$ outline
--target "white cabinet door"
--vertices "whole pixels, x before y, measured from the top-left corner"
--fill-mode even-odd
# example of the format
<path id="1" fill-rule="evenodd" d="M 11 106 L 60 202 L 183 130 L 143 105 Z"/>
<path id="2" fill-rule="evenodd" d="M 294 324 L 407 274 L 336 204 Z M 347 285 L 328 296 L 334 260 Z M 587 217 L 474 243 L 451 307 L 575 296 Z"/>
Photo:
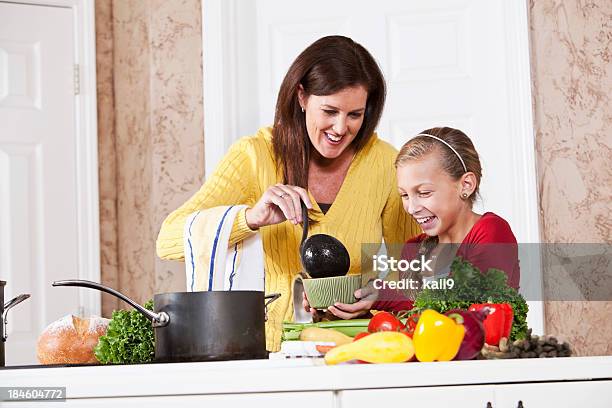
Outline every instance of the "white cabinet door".
<path id="1" fill-rule="evenodd" d="M 74 84 L 74 42 L 73 11 L 69 8 L 0 3 L 0 279 L 6 281 L 5 300 L 20 293 L 30 293 L 33 297 L 11 310 L 8 317 L 8 339 L 6 345 L 6 365 L 36 363 L 35 348 L 37 337 L 46 324 L 70 312 L 78 313 L 79 298 L 77 290 L 51 289 L 51 282 L 58 278 L 78 278 L 78 263 L 76 170 L 77 154 Z"/>
<path id="2" fill-rule="evenodd" d="M 491 386 L 453 386 L 451 387 L 430 387 L 386 389 L 357 390 L 341 391 L 338 396 L 341 407 L 359 408 L 386 407 L 396 406 L 426 408 L 483 408 L 496 407 L 493 403 L 494 394 Z"/>
<path id="3" fill-rule="evenodd" d="M 592 408 L 612 408 L 612 381 L 579 381 L 577 382 L 564 382 L 505 385 L 495 386 L 495 401 L 494 408 L 532 408 L 551 407 L 560 408 L 564 407 L 571 408 L 581 406 Z"/>
<path id="4" fill-rule="evenodd" d="M 335 408 L 333 392 L 328 392 L 258 393 L 211 395 L 172 396 L 121 398 L 109 398 L 68 400 L 60 406 L 71 408 L 103 408 L 107 407 L 114 408 L 118 407 L 125 408 L 163 408 L 172 407 L 191 408 L 212 407 L 235 408 Z M 14 403 L 15 408 L 29 406 L 43 407 L 45 403 L 37 402 L 32 405 L 25 405 L 29 403 Z M 52 407 L 58 404 L 55 402 L 48 402 L 48 406 Z"/>

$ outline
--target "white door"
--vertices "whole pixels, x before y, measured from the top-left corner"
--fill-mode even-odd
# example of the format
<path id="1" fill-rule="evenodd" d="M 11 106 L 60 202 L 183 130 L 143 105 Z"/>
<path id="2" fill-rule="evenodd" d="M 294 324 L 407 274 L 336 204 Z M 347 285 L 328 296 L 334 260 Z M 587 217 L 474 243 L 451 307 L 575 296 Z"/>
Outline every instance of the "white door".
<path id="1" fill-rule="evenodd" d="M 222 134 L 230 142 L 241 136 L 254 133 L 258 127 L 272 124 L 277 94 L 282 80 L 291 63 L 304 48 L 323 35 L 339 34 L 349 36 L 366 47 L 377 60 L 387 80 L 388 92 L 384 114 L 378 128 L 379 136 L 398 147 L 420 131 L 433 126 L 457 127 L 470 135 L 480 153 L 484 171 L 481 210 L 494 211 L 509 220 L 520 242 L 538 242 L 537 205 L 535 198 L 535 164 L 524 150 L 532 140 L 532 122 L 520 116 L 531 111 L 526 11 L 524 1 L 488 0 L 460 0 L 418 1 L 388 0 L 373 2 L 369 0 L 314 0 L 306 2 L 279 0 L 232 1 L 220 0 L 225 5 L 229 26 L 221 30 L 222 39 L 205 35 L 204 63 L 210 65 L 225 61 L 226 70 L 215 77 L 205 77 L 205 93 L 215 88 L 220 79 L 226 80 L 223 90 L 229 103 L 224 105 L 217 99 L 209 99 L 210 104 L 226 115 L 206 116 L 210 123 L 227 116 L 229 134 Z M 215 0 L 203 0 L 204 19 L 220 19 L 214 13 Z M 213 55 L 215 43 L 222 43 L 225 59 Z M 207 169 L 220 158 L 207 156 Z M 206 138 L 207 148 L 211 139 L 221 135 L 215 134 Z M 516 65 L 519 57 L 528 64 Z M 514 72 L 525 67 L 525 73 Z M 527 85 L 527 94 L 515 95 L 524 91 Z"/>
<path id="2" fill-rule="evenodd" d="M 31 293 L 30 299 L 12 309 L 8 317 L 8 339 L 6 345 L 6 365 L 35 363 L 36 339 L 46 324 L 68 313 L 78 313 L 79 305 L 78 291 L 61 288 L 51 288 L 51 282 L 56 279 L 78 277 L 77 225 L 75 100 L 73 78 L 74 57 L 73 14 L 69 8 L 0 3 L 0 279 L 6 281 L 5 300 L 20 293 Z"/>
<path id="3" fill-rule="evenodd" d="M 365 46 L 377 60 L 387 80 L 388 94 L 384 114 L 378 128 L 379 135 L 398 148 L 410 138 L 428 127 L 447 126 L 459 128 L 470 136 L 480 154 L 484 174 L 477 211 L 493 211 L 507 219 L 520 243 L 539 242 L 535 157 L 531 111 L 528 28 L 526 2 L 501 0 L 416 0 L 412 1 L 398 0 L 314 0 L 306 2 L 279 0 L 203 0 L 204 86 L 206 171 L 209 175 L 231 143 L 240 136 L 254 133 L 259 126 L 272 124 L 278 90 L 289 65 L 303 49 L 321 36 L 335 34 L 346 35 Z M 521 288 L 527 300 L 541 300 L 541 276 L 539 272 L 539 258 L 531 253 L 521 257 Z M 542 304 L 535 302 L 530 304 L 530 325 L 538 333 L 543 327 Z"/>

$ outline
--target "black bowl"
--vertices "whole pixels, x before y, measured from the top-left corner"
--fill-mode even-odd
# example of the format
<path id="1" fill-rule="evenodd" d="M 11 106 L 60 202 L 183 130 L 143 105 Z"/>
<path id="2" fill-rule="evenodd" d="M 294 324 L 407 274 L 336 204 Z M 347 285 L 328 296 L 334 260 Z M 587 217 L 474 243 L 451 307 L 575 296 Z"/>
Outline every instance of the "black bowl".
<path id="1" fill-rule="evenodd" d="M 326 234 L 315 234 L 306 239 L 302 245 L 301 250 L 301 257 L 302 265 L 306 273 L 312 278 L 320 278 L 346 275 L 350 266 L 350 259 L 349 254 L 346 248 L 338 239 Z"/>

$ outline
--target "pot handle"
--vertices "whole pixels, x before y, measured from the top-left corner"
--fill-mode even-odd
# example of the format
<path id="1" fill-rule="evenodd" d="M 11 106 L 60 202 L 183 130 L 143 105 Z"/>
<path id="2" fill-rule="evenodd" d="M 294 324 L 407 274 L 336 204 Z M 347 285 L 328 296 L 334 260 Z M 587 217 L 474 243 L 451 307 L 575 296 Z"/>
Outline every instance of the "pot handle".
<path id="1" fill-rule="evenodd" d="M 52 286 L 71 286 L 84 287 L 99 290 L 110 294 L 124 301 L 129 304 L 151 321 L 153 327 L 162 327 L 167 326 L 170 322 L 170 316 L 165 312 L 156 313 L 147 309 L 121 293 L 113 289 L 92 281 L 84 280 L 61 280 L 52 282 Z"/>
<path id="2" fill-rule="evenodd" d="M 7 333 L 7 326 L 8 322 L 7 318 L 8 312 L 11 308 L 22 302 L 30 297 L 30 294 L 21 294 L 4 304 L 4 310 L 2 316 L 2 320 L 4 325 L 4 329 L 2 339 L 2 341 L 6 341 L 8 336 Z"/>
<path id="3" fill-rule="evenodd" d="M 281 294 L 279 293 L 275 293 L 267 295 L 266 296 L 265 294 L 264 299 L 270 299 L 266 301 L 264 305 L 265 321 L 269 320 L 268 319 L 268 312 L 267 314 L 268 309 L 268 305 L 275 301 L 276 300 L 281 297 Z"/>

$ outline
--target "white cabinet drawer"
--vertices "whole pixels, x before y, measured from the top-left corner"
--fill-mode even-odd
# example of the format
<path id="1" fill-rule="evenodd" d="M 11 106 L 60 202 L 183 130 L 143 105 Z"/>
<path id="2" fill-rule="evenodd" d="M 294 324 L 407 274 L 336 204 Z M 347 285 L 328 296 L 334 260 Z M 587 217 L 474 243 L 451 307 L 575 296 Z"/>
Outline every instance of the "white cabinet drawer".
<path id="1" fill-rule="evenodd" d="M 447 387 L 427 387 L 386 389 L 352 390 L 339 392 L 340 408 L 381 408 L 400 405 L 407 407 L 430 408 L 487 408 L 488 403 L 493 404 L 494 392 L 492 386 L 451 386 Z"/>
<path id="2" fill-rule="evenodd" d="M 561 407 L 574 407 L 583 406 L 591 408 L 612 408 L 612 381 L 603 381 L 590 381 L 560 382 L 502 385 L 495 386 L 495 403 L 493 408 L 518 408 L 522 402 L 522 408 Z"/>
<path id="3" fill-rule="evenodd" d="M 69 399 L 65 403 L 51 402 L 22 402 L 0 403 L 2 407 L 20 408 L 27 407 L 41 408 L 45 407 L 56 408 L 60 407 L 73 408 L 162 408 L 175 407 L 188 408 L 193 407 L 254 408 L 310 408 L 314 407 L 321 408 L 335 408 L 334 401 L 334 392 L 297 392 L 226 394 L 143 397 L 100 398 L 86 399 Z"/>

